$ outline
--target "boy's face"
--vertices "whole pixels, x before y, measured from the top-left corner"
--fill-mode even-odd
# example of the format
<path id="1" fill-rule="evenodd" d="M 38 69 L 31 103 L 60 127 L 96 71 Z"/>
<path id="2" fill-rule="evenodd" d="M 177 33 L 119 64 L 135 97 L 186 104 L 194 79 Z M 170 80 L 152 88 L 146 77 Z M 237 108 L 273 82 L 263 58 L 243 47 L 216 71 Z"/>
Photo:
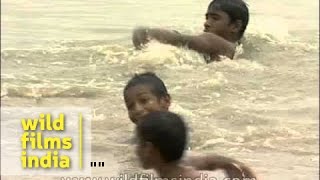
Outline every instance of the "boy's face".
<path id="1" fill-rule="evenodd" d="M 206 14 L 206 20 L 204 24 L 204 32 L 214 33 L 215 34 L 227 39 L 233 33 L 237 33 L 238 29 L 236 29 L 235 24 L 231 23 L 230 22 L 230 18 L 228 14 L 223 11 L 212 8 L 208 8 L 208 10 Z"/>
<path id="2" fill-rule="evenodd" d="M 150 112 L 157 111 L 167 111 L 170 105 L 170 97 L 168 96 L 159 98 L 155 95 L 153 93 L 150 86 L 146 85 L 136 85 L 126 90 L 124 100 L 125 98 L 125 103 L 127 108 L 129 117 L 132 122 L 136 124 L 141 118 L 142 117 Z"/>

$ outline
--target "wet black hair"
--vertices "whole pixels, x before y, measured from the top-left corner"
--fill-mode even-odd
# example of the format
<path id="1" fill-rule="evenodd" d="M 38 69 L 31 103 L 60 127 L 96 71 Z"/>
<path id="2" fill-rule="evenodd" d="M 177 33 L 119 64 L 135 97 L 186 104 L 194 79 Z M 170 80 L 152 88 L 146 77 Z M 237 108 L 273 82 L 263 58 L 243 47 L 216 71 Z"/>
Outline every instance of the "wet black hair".
<path id="1" fill-rule="evenodd" d="M 147 85 L 151 87 L 151 92 L 156 96 L 159 98 L 167 96 L 169 96 L 167 89 L 164 83 L 155 73 L 151 72 L 144 72 L 146 73 L 136 74 L 127 82 L 127 84 L 124 89 L 123 93 L 124 97 L 126 92 L 129 88 L 139 85 Z"/>
<path id="2" fill-rule="evenodd" d="M 242 26 L 239 32 L 238 36 L 238 40 L 241 39 L 245 31 L 249 21 L 249 11 L 246 3 L 242 0 L 214 0 L 209 4 L 208 8 L 208 12 L 211 8 L 212 9 L 220 10 L 226 13 L 230 18 L 231 22 L 235 22 L 237 20 L 241 20 L 242 22 Z"/>
<path id="3" fill-rule="evenodd" d="M 177 114 L 167 111 L 157 111 L 146 114 L 142 119 L 137 125 L 136 129 L 137 131 L 138 137 L 142 143 L 149 142 L 153 144 L 159 151 L 163 159 L 166 163 L 173 162 L 180 160 L 183 154 L 187 141 L 187 128 L 182 117 Z"/>

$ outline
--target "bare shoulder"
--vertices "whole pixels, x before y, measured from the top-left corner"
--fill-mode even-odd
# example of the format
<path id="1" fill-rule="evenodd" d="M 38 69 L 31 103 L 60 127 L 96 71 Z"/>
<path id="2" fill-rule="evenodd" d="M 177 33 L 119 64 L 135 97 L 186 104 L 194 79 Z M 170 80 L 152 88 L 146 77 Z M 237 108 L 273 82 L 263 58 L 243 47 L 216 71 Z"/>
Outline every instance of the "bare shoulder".
<path id="1" fill-rule="evenodd" d="M 205 54 L 209 55 L 214 58 L 218 57 L 220 55 L 226 56 L 232 59 L 234 55 L 235 51 L 235 47 L 236 47 L 234 43 L 230 42 L 223 38 L 219 36 L 212 33 L 202 33 L 202 34 L 194 36 L 191 38 L 189 44 L 188 43 L 189 48 Z"/>

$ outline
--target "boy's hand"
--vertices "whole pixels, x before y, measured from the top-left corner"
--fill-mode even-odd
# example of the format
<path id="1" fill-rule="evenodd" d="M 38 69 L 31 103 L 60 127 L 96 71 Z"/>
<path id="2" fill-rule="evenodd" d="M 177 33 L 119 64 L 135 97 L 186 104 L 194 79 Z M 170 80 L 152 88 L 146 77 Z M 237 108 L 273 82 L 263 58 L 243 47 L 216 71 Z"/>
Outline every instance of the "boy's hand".
<path id="1" fill-rule="evenodd" d="M 139 27 L 133 30 L 132 43 L 133 41 L 133 43 L 136 48 L 137 49 L 141 49 L 143 46 L 144 45 L 148 43 L 149 42 L 148 33 L 148 28 L 144 27 Z"/>

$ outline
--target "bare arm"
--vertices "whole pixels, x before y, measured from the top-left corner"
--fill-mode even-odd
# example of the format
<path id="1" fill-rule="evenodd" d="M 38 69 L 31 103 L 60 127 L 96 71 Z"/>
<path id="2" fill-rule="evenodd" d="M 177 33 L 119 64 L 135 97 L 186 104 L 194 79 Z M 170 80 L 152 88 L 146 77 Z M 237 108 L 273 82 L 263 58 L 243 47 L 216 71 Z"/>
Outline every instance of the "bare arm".
<path id="1" fill-rule="evenodd" d="M 176 31 L 173 31 L 164 29 L 156 28 L 151 28 L 141 27 L 134 30 L 132 39 L 134 44 L 136 48 L 140 49 L 142 45 L 146 44 L 147 43 L 152 39 L 154 39 L 162 43 L 180 47 L 181 46 L 186 46 L 191 39 L 191 36 L 182 35 Z"/>
<path id="2" fill-rule="evenodd" d="M 186 47 L 190 49 L 194 50 L 200 53 L 209 55 L 214 59 L 218 57 L 218 55 L 224 55 L 232 59 L 234 52 L 234 48 L 232 44 L 221 37 L 211 33 L 203 33 L 199 35 L 186 35 L 173 31 L 164 29 L 156 28 L 138 28 L 134 30 L 132 39 L 134 44 L 136 48 L 140 49 L 143 45 L 147 43 L 152 39 L 154 39 L 162 43 L 171 45 L 179 47 Z"/>
<path id="3" fill-rule="evenodd" d="M 234 159 L 218 155 L 210 154 L 212 155 L 195 155 L 186 157 L 186 158 L 183 162 L 184 165 L 188 165 L 193 167 L 199 170 L 216 170 L 221 169 L 225 170 L 228 175 L 229 178 L 245 178 L 243 177 L 249 178 L 253 178 L 257 179 L 257 178 L 254 172 L 247 166 L 245 164 Z"/>

